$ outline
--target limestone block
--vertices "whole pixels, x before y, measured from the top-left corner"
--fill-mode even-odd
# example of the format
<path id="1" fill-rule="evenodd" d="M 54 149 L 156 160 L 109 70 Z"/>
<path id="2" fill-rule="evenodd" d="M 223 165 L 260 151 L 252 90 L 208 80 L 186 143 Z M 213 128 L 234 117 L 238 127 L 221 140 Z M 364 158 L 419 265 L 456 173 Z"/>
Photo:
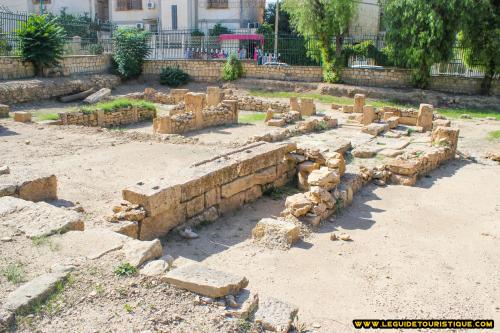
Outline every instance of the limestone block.
<path id="1" fill-rule="evenodd" d="M 290 97 L 290 101 L 289 99 L 290 105 L 290 111 L 296 111 L 300 112 L 300 105 L 299 105 L 297 97 Z"/>
<path id="2" fill-rule="evenodd" d="M 383 121 L 387 121 L 390 118 L 395 116 L 397 115 L 393 112 L 384 112 L 383 115 L 382 119 Z"/>
<path id="3" fill-rule="evenodd" d="M 450 153 L 450 157 L 454 157 L 457 148 L 459 135 L 459 129 L 448 127 L 438 127 L 432 131 L 431 139 L 432 145 L 439 146 L 445 146 L 449 147 L 451 151 Z"/>
<path id="4" fill-rule="evenodd" d="M 403 117 L 399 117 L 399 121 L 398 119 L 399 124 L 403 125 L 412 126 L 416 126 L 417 122 L 417 118 L 415 117 L 401 116 Z"/>
<path id="5" fill-rule="evenodd" d="M 205 200 L 204 195 L 200 195 L 200 196 L 194 198 L 187 202 L 186 203 L 186 212 L 187 218 L 193 217 L 193 216 L 197 215 L 203 211 L 205 207 Z"/>
<path id="6" fill-rule="evenodd" d="M 189 89 L 172 89 L 170 90 L 170 94 L 174 99 L 175 103 L 179 103 L 179 102 L 184 100 L 184 96 L 188 93 L 189 93 Z"/>
<path id="7" fill-rule="evenodd" d="M 150 241 L 131 240 L 125 243 L 123 247 L 123 252 L 125 257 L 125 261 L 134 267 L 138 267 L 143 264 L 143 263 L 153 259 L 159 258 L 163 255 L 163 251 L 162 246 L 160 240 L 157 239 Z"/>
<path id="8" fill-rule="evenodd" d="M 165 281 L 179 288 L 188 290 L 202 295 L 207 297 L 216 298 L 228 295 L 237 295 L 241 289 L 245 288 L 248 284 L 248 280 L 244 277 L 231 274 L 212 269 L 200 264 L 195 263 L 179 267 L 168 272 L 165 276 Z"/>
<path id="9" fill-rule="evenodd" d="M 366 146 L 360 146 L 352 150 L 352 155 L 357 158 L 371 158 L 375 156 L 378 152 L 381 149 L 372 147 Z"/>
<path id="10" fill-rule="evenodd" d="M 393 173 L 396 174 L 404 175 L 409 176 L 417 174 L 421 165 L 419 161 L 417 160 L 408 160 L 395 159 L 388 161 L 386 164 L 387 169 Z"/>
<path id="11" fill-rule="evenodd" d="M 10 227 L 15 228 L 26 234 L 26 236 L 32 238 L 37 237 L 48 236 L 57 233 L 62 233 L 73 230 L 84 230 L 83 218 L 81 214 L 74 211 L 50 205 L 44 202 L 40 202 L 36 203 L 9 196 L 0 197 L 0 223 Z"/>
<path id="12" fill-rule="evenodd" d="M 111 230 L 117 233 L 130 237 L 134 239 L 138 239 L 139 235 L 139 222 L 135 221 L 121 221 L 118 223 L 114 223 L 110 226 L 110 230 Z"/>
<path id="13" fill-rule="evenodd" d="M 259 300 L 259 307 L 255 314 L 255 322 L 261 325 L 266 330 L 279 333 L 287 333 L 289 330 L 298 312 L 298 308 L 295 306 L 273 298 L 265 298 Z"/>
<path id="14" fill-rule="evenodd" d="M 447 119 L 437 119 L 433 121 L 433 129 L 439 127 L 439 126 L 446 127 L 450 127 L 451 125 L 451 121 Z"/>
<path id="15" fill-rule="evenodd" d="M 425 130 L 423 131 L 432 130 L 433 122 L 433 106 L 429 104 L 420 104 L 419 110 L 418 112 L 416 125 L 421 127 Z"/>
<path id="16" fill-rule="evenodd" d="M 207 106 L 216 106 L 222 102 L 224 95 L 223 90 L 218 87 L 207 87 Z"/>
<path id="17" fill-rule="evenodd" d="M 176 204 L 176 205 L 157 215 L 146 217 L 141 223 L 139 239 L 144 240 L 151 240 L 165 235 L 172 229 L 180 225 L 186 221 L 185 206 L 184 204 Z"/>
<path id="18" fill-rule="evenodd" d="M 353 113 L 354 108 L 353 105 L 343 105 L 341 111 L 344 113 Z"/>
<path id="19" fill-rule="evenodd" d="M 138 272 L 142 275 L 149 276 L 157 276 L 164 273 L 168 270 L 168 264 L 165 260 L 159 259 L 160 260 L 155 260 L 151 261 L 144 265 L 144 267 Z"/>
<path id="20" fill-rule="evenodd" d="M 252 231 L 252 237 L 257 240 L 261 239 L 267 235 L 273 238 L 278 238 L 286 240 L 287 244 L 291 245 L 296 242 L 300 239 L 300 230 L 298 226 L 290 222 L 269 218 L 264 218 L 259 221 Z"/>
<path id="21" fill-rule="evenodd" d="M 205 207 L 211 207 L 217 205 L 220 201 L 221 200 L 220 187 L 216 187 L 208 191 L 204 194 L 205 196 Z"/>
<path id="22" fill-rule="evenodd" d="M 179 185 L 162 184 L 161 182 L 155 183 L 149 183 L 141 182 L 123 190 L 122 195 L 123 199 L 132 203 L 142 206 L 146 211 L 148 216 L 155 216 L 181 203 L 181 186 Z"/>
<path id="23" fill-rule="evenodd" d="M 363 113 L 363 108 L 365 105 L 365 95 L 363 94 L 355 94 L 354 99 L 353 113 Z"/>
<path id="24" fill-rule="evenodd" d="M 253 202 L 262 196 L 262 187 L 259 185 L 255 185 L 249 189 L 245 191 L 245 203 L 248 203 Z"/>
<path id="25" fill-rule="evenodd" d="M 32 179 L 25 179 L 21 180 L 18 184 L 18 194 L 20 198 L 26 200 L 35 202 L 40 201 L 57 200 L 57 177 L 54 175 L 49 175 L 47 176 L 36 176 Z"/>
<path id="26" fill-rule="evenodd" d="M 219 212 L 222 214 L 226 214 L 230 212 L 234 211 L 241 207 L 242 207 L 245 202 L 246 197 L 246 193 L 244 192 L 240 192 L 228 198 L 222 199 L 219 205 Z"/>
<path id="27" fill-rule="evenodd" d="M 274 113 L 275 112 L 271 109 L 269 109 L 266 111 L 266 115 L 265 122 L 267 122 L 273 119 Z"/>
<path id="28" fill-rule="evenodd" d="M 389 128 L 388 124 L 378 123 L 373 123 L 363 127 L 361 130 L 363 132 L 371 135 L 376 136 L 385 131 L 389 129 Z"/>
<path id="29" fill-rule="evenodd" d="M 375 109 L 373 106 L 369 105 L 365 105 L 363 108 L 362 124 L 364 125 L 368 125 L 372 123 L 376 120 L 377 116 L 376 117 Z"/>
<path id="30" fill-rule="evenodd" d="M 316 107 L 314 103 L 314 100 L 310 98 L 301 98 L 300 101 L 300 108 L 301 116 L 311 116 L 316 114 Z"/>
<path id="31" fill-rule="evenodd" d="M 17 111 L 19 112 L 14 112 L 14 121 L 24 123 L 31 122 L 31 118 L 32 116 L 30 112 L 25 112 Z"/>
<path id="32" fill-rule="evenodd" d="M 290 196 L 287 197 L 285 203 L 285 207 L 289 210 L 291 214 L 297 217 L 299 217 L 305 215 L 311 210 L 312 206 L 312 202 L 308 199 L 304 193 L 299 193 L 294 195 Z"/>
<path id="33" fill-rule="evenodd" d="M 322 167 L 318 170 L 312 171 L 308 177 L 308 184 L 312 186 L 318 186 L 323 188 L 327 190 L 331 190 L 340 183 L 340 175 L 337 171 L 333 171 L 326 167 Z"/>
<path id="34" fill-rule="evenodd" d="M 254 175 L 252 174 L 243 177 L 241 177 L 230 183 L 226 184 L 221 187 L 221 194 L 222 198 L 229 198 L 234 195 L 238 193 L 248 189 L 254 185 L 254 180 L 255 182 Z"/>
<path id="35" fill-rule="evenodd" d="M 36 304 L 39 304 L 46 300 L 51 294 L 55 292 L 58 283 L 65 281 L 69 274 L 71 269 L 62 269 L 51 273 L 46 273 L 37 277 L 34 279 L 22 285 L 8 295 L 3 305 L 3 309 L 15 313 L 22 313 L 30 309 L 30 307 Z"/>
<path id="36" fill-rule="evenodd" d="M 385 120 L 387 123 L 389 127 L 389 129 L 392 129 L 396 128 L 399 124 L 399 117 L 395 116 L 391 117 L 390 117 Z"/>
<path id="37" fill-rule="evenodd" d="M 270 126 L 279 127 L 283 127 L 287 124 L 286 123 L 285 119 L 281 118 L 279 119 L 271 119 L 267 121 L 267 125 Z"/>
<path id="38" fill-rule="evenodd" d="M 390 182 L 393 184 L 398 185 L 411 186 L 415 185 L 417 179 L 417 175 L 408 175 L 392 174 L 390 178 Z"/>
<path id="39" fill-rule="evenodd" d="M 250 317 L 250 315 L 254 312 L 258 305 L 259 298 L 257 293 L 250 291 L 244 288 L 239 294 L 235 296 L 238 304 L 237 308 L 232 308 L 226 311 L 226 314 L 232 317 L 240 318 L 244 320 Z"/>
<path id="40" fill-rule="evenodd" d="M 190 92 L 186 94 L 185 93 L 184 97 L 186 112 L 191 112 L 195 114 L 202 111 L 206 106 L 206 95 L 202 93 L 196 93 Z"/>

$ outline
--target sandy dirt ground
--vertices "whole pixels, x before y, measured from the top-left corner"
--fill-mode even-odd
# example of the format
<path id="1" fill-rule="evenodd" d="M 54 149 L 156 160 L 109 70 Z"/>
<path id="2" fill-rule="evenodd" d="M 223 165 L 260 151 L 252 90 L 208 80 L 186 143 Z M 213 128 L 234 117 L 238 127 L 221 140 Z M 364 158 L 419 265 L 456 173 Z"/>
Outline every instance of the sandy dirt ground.
<path id="1" fill-rule="evenodd" d="M 391 186 L 385 187 L 367 186 L 356 195 L 353 204 L 338 216 L 320 227 L 288 251 L 266 249 L 258 246 L 249 239 L 252 229 L 261 218 L 278 215 L 284 206 L 284 201 L 265 197 L 198 230 L 200 239 L 186 241 L 173 233 L 162 240 L 165 253 L 174 256 L 177 267 L 189 261 L 203 262 L 212 267 L 246 276 L 250 282 L 248 288 L 262 295 L 273 296 L 297 305 L 299 309 L 299 321 L 315 332 L 351 332 L 353 318 L 467 318 L 500 320 L 500 229 L 500 165 L 483 158 L 488 151 L 500 151 L 500 141 L 487 140 L 487 132 L 500 129 L 498 120 L 453 120 L 453 125 L 460 128 L 459 150 L 468 158 L 452 161 L 420 179 L 415 187 Z M 13 173 L 19 170 L 52 172 L 58 176 L 59 197 L 69 204 L 80 203 L 86 211 L 89 225 L 96 226 L 121 197 L 121 189 L 147 178 L 174 177 L 178 171 L 196 162 L 210 158 L 244 142 L 248 136 L 268 130 L 262 123 L 223 127 L 191 133 L 188 139 L 199 139 L 185 144 L 160 143 L 137 134 L 148 133 L 150 123 L 116 131 L 17 123 L 2 119 L 0 165 L 8 165 Z M 177 290 L 155 279 L 137 277 L 125 279 L 116 277 L 112 271 L 122 259 L 115 252 L 93 262 L 65 258 L 50 241 L 35 246 L 21 235 L 6 235 L 13 238 L 12 242 L 0 244 L 1 255 L 0 270 L 11 264 L 20 262 L 26 269 L 26 281 L 45 271 L 54 263 L 72 263 L 78 265 L 72 284 L 61 294 L 56 312 L 27 316 L 18 326 L 18 331 L 63 332 L 138 332 L 147 330 L 169 332 L 241 332 L 237 322 L 224 318 L 224 309 L 217 305 L 199 305 L 195 295 Z M 13 110 L 61 110 L 61 104 L 49 101 L 16 106 Z M 366 143 L 367 137 L 346 126 L 336 132 L 351 136 L 353 145 Z M 144 84 L 139 83 L 116 88 L 114 95 L 143 90 Z M 352 242 L 330 241 L 330 232 L 348 232 L 352 238 Z M 0 297 L 16 287 L 0 275 Z M 202 92 L 207 86 L 195 84 L 190 89 Z M 308 136 L 323 139 L 328 136 L 327 132 Z M 346 115 L 336 114 L 343 123 Z M 8 231 L 0 226 L 1 237 Z M 319 109 L 327 109 L 328 105 L 319 105 Z"/>

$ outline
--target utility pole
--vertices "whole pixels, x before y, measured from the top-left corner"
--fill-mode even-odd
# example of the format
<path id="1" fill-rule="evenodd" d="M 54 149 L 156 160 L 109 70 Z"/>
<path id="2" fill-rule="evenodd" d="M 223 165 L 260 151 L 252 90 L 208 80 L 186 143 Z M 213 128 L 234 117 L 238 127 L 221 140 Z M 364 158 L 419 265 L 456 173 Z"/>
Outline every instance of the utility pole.
<path id="1" fill-rule="evenodd" d="M 277 62 L 278 60 L 278 43 L 279 23 L 279 0 L 276 0 L 275 15 L 275 27 L 274 52 L 274 56 Z"/>
<path id="2" fill-rule="evenodd" d="M 43 6 L 44 0 L 40 0 L 40 15 L 43 15 L 44 11 L 44 7 Z"/>

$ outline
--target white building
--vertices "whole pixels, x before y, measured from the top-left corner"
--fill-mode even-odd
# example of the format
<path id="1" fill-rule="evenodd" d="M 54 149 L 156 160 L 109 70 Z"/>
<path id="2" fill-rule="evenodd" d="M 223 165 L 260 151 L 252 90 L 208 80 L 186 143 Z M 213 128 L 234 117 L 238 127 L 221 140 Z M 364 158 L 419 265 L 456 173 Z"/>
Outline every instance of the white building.
<path id="1" fill-rule="evenodd" d="M 255 27 L 262 22 L 265 5 L 265 0 L 111 0 L 111 19 L 115 24 L 133 26 L 144 26 L 145 29 L 154 31 L 158 29 L 165 30 L 188 30 L 197 29 L 206 32 L 216 24 L 219 23 L 231 29 L 238 29 L 242 28 Z"/>
<path id="2" fill-rule="evenodd" d="M 39 14 L 43 7 L 43 12 L 57 14 L 64 10 L 69 14 L 73 14 L 82 15 L 86 14 L 93 18 L 98 18 L 102 20 L 109 20 L 109 13 L 108 0 L 0 0 L 0 8 L 4 8 L 13 12 L 26 12 Z"/>

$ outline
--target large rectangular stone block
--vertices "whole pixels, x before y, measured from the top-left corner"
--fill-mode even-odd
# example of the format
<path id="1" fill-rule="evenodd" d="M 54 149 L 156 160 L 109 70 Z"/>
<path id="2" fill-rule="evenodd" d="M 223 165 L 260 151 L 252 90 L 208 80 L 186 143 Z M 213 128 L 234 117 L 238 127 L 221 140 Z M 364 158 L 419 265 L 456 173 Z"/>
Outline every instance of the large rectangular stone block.
<path id="1" fill-rule="evenodd" d="M 416 126 L 421 126 L 424 130 L 425 131 L 432 130 L 433 122 L 433 106 L 429 104 L 420 104 L 420 105 L 417 117 Z"/>
<path id="2" fill-rule="evenodd" d="M 133 186 L 127 188 L 122 191 L 122 195 L 123 199 L 135 204 L 142 206 L 146 211 L 148 216 L 155 216 L 160 214 L 175 207 L 181 203 L 181 186 L 177 184 L 172 185 L 168 183 L 164 183 L 160 182 L 156 183 L 151 181 L 147 182 L 141 182 Z"/>

